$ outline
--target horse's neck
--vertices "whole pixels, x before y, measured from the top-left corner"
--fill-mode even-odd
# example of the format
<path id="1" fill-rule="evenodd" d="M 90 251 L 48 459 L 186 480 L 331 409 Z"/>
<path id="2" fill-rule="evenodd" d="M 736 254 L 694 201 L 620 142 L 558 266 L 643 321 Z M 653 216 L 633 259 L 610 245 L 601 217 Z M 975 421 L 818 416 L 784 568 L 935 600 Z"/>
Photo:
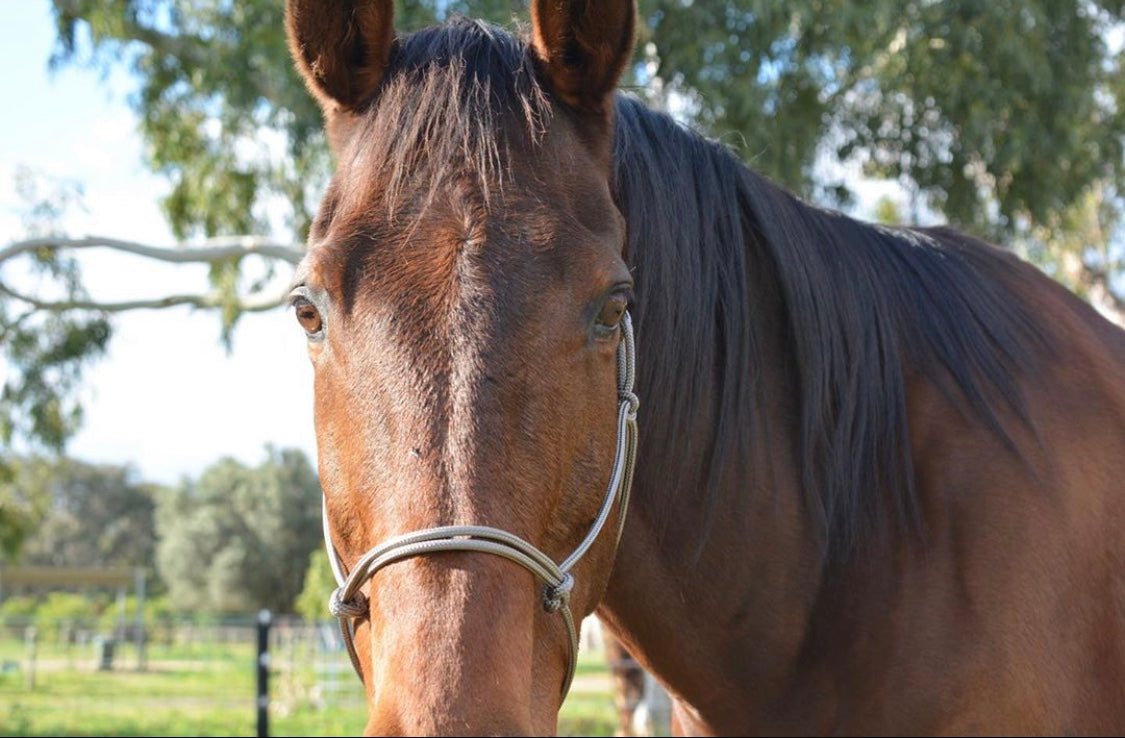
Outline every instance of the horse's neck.
<path id="1" fill-rule="evenodd" d="M 758 351 L 766 365 L 756 366 L 754 383 L 753 435 L 743 456 L 735 443 L 723 464 L 712 465 L 719 430 L 717 401 L 700 403 L 687 413 L 667 393 L 675 394 L 677 384 L 690 381 L 667 356 L 657 357 L 651 352 L 668 350 L 662 336 L 638 335 L 638 375 L 649 383 L 638 387 L 641 398 L 639 449 L 633 497 L 614 572 L 599 614 L 650 671 L 697 708 L 723 712 L 716 692 L 710 692 L 717 704 L 708 705 L 709 687 L 716 674 L 715 658 L 733 658 L 738 664 L 740 683 L 762 685 L 756 693 L 768 703 L 770 683 L 781 686 L 787 666 L 797 657 L 820 578 L 818 540 L 802 510 L 795 436 L 797 411 L 791 404 L 793 371 L 782 362 L 784 335 L 771 316 L 780 315 L 781 305 L 769 268 L 762 268 L 748 288 L 756 301 L 754 313 L 767 321 L 757 331 Z M 709 492 L 716 495 L 710 515 L 701 498 Z M 663 367 L 658 378 L 646 370 L 654 364 Z M 752 644 L 743 654 L 731 651 Z"/>
<path id="2" fill-rule="evenodd" d="M 638 472 L 628 523 L 600 615 L 648 670 L 689 703 L 706 712 L 723 711 L 718 691 L 712 689 L 713 680 L 726 669 L 716 670 L 716 659 L 730 659 L 737 667 L 741 684 L 754 684 L 756 689 L 739 697 L 743 700 L 762 699 L 763 708 L 771 699 L 770 684 L 781 690 L 791 664 L 798 657 L 820 579 L 818 548 L 803 514 L 791 460 L 779 461 L 792 453 L 787 442 L 772 443 L 774 474 L 759 474 L 753 490 L 734 484 L 720 486 L 722 501 L 704 539 L 695 489 L 682 489 L 668 496 L 654 494 L 662 481 Z M 682 454 L 683 448 L 655 446 L 656 431 L 647 432 L 641 427 L 642 446 L 648 437 L 650 454 Z M 653 511 L 648 501 L 657 498 L 675 502 L 673 511 Z M 666 515 L 671 522 L 667 528 L 655 523 Z M 776 476 L 777 486 L 768 484 Z"/>
<path id="3" fill-rule="evenodd" d="M 971 675 L 990 672 L 997 637 L 1034 622 L 1033 638 L 1065 640 L 1071 650 L 1007 654 L 1041 679 L 1057 670 L 1078 674 L 1101 655 L 1102 623 L 1093 615 L 1061 621 L 1038 617 L 1046 601 L 1059 608 L 1080 607 L 1068 598 L 1069 587 L 1090 577 L 1121 590 L 1119 567 L 1106 576 L 1095 564 L 1122 558 L 1111 531 L 1120 528 L 1120 476 L 1114 464 L 1121 456 L 1125 402 L 1113 359 L 1122 356 L 1121 334 L 1100 322 L 1082 323 L 1080 305 L 1045 281 L 1036 281 L 1035 305 L 1056 318 L 1060 361 L 1042 370 L 1067 381 L 1025 380 L 1038 435 L 1019 424 L 1010 427 L 1028 458 L 1015 456 L 991 427 L 955 412 L 944 389 L 922 376 L 907 386 L 916 454 L 915 471 L 923 506 L 928 504 L 926 549 L 908 547 L 890 530 L 896 556 L 864 555 L 825 571 L 812 518 L 802 505 L 794 396 L 783 334 L 759 333 L 760 390 L 756 392 L 748 475 L 742 475 L 737 454 L 718 470 L 716 513 L 708 519 L 701 498 L 710 478 L 705 471 L 715 442 L 716 405 L 703 403 L 686 415 L 650 384 L 665 379 L 664 389 L 693 379 L 666 361 L 657 378 L 642 372 L 639 451 L 632 502 L 614 571 L 598 613 L 642 664 L 679 697 L 711 721 L 697 731 L 739 732 L 754 724 L 766 732 L 823 732 L 843 716 L 884 729 L 897 718 L 912 726 L 922 714 L 937 722 L 962 718 L 949 690 L 972 703 L 963 713 L 987 709 L 988 692 L 975 693 Z M 655 354 L 666 342 L 639 322 L 638 370 L 668 358 Z M 887 716 L 848 713 L 846 707 L 868 700 L 899 707 Z M 927 691 L 914 689 L 912 678 L 941 669 L 947 681 Z M 768 300 L 754 313 L 768 325 L 778 324 L 780 305 Z M 1099 430 L 1094 438 L 1074 433 L 1074 419 L 1083 419 L 1078 428 Z M 1089 392 L 1094 387 L 1107 389 L 1092 409 Z M 927 639 L 914 636 L 918 625 L 929 627 Z M 1008 586 L 1015 571 L 1023 586 Z M 1066 311 L 1051 301 L 1066 298 Z"/>

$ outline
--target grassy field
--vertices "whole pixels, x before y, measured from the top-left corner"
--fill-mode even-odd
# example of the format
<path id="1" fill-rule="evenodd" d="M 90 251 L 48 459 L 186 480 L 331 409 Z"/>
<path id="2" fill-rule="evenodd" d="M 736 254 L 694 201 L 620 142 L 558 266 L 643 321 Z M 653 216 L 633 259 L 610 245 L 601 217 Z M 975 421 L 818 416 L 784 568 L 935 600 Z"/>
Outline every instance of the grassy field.
<path id="1" fill-rule="evenodd" d="M 16 638 L 0 639 L 0 736 L 256 736 L 256 657 L 254 645 L 247 642 L 152 645 L 144 671 L 138 670 L 135 653 L 129 645 L 115 653 L 113 670 L 100 670 L 95 644 L 60 646 L 46 643 L 36 646 L 34 679 L 29 671 L 28 648 Z M 345 655 L 316 653 L 307 642 L 281 642 L 271 649 L 269 729 L 270 736 L 332 736 L 361 734 L 365 719 L 362 689 Z M 594 650 L 582 653 L 577 677 L 560 717 L 559 735 L 612 735 L 615 721 L 609 677 L 602 655 Z"/>

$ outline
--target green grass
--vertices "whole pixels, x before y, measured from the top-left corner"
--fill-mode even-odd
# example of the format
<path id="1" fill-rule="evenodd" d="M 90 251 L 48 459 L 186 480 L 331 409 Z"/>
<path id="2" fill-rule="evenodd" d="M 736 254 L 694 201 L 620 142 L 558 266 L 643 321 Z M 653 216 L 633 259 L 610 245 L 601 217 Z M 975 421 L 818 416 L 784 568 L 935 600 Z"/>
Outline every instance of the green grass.
<path id="1" fill-rule="evenodd" d="M 39 647 L 34 688 L 28 684 L 24 645 L 0 638 L 0 658 L 9 667 L 0 672 L 0 736 L 255 736 L 256 728 L 254 648 L 248 644 L 210 644 L 196 648 L 150 648 L 148 669 L 138 672 L 132 646 L 117 651 L 113 671 L 98 671 L 93 646 Z M 269 731 L 271 736 L 360 735 L 366 720 L 362 689 L 346 659 L 334 662 L 334 677 L 329 678 L 323 664 L 301 648 L 276 650 L 272 655 Z M 559 735 L 612 736 L 615 716 L 606 667 L 600 653 L 584 653 L 580 659 L 575 684 L 560 714 Z M 325 693 L 325 685 L 337 688 Z"/>

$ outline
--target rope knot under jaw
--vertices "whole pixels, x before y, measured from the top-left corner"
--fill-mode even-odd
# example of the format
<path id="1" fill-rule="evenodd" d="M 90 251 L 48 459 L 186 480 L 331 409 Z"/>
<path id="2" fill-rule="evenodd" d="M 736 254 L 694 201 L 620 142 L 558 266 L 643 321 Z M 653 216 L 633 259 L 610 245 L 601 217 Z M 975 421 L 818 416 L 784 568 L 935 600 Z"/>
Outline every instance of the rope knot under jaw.
<path id="1" fill-rule="evenodd" d="M 343 617 L 358 618 L 367 615 L 369 607 L 366 596 L 361 592 L 356 592 L 352 599 L 347 601 L 342 600 L 343 586 L 333 591 L 329 599 L 329 609 L 333 616 L 339 618 Z"/>
<path id="2" fill-rule="evenodd" d="M 629 415 L 631 418 L 635 418 L 639 409 L 640 403 L 638 396 L 631 391 L 619 393 L 619 401 L 628 404 L 629 408 Z"/>
<path id="3" fill-rule="evenodd" d="M 549 613 L 554 613 L 559 611 L 563 606 L 568 605 L 569 597 L 574 585 L 574 579 L 571 574 L 565 573 L 562 581 L 557 585 L 543 587 L 543 605 L 545 610 Z"/>

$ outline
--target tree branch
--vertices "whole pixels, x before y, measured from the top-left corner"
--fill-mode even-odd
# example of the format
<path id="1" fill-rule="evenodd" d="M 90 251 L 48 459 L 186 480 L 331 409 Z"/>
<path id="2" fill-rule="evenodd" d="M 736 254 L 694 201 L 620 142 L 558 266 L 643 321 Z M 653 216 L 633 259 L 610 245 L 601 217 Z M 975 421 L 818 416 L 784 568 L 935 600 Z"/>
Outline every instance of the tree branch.
<path id="1" fill-rule="evenodd" d="M 0 326 L 0 344 L 6 342 L 10 336 L 14 335 L 24 322 L 31 318 L 35 313 L 35 308 L 28 310 L 9 322 Z"/>
<path id="2" fill-rule="evenodd" d="M 0 264 L 18 255 L 44 249 L 55 251 L 101 247 L 170 263 L 214 263 L 250 255 L 257 255 L 297 264 L 306 252 L 303 247 L 281 243 L 258 237 L 244 236 L 214 238 L 205 241 L 199 246 L 158 247 L 135 242 L 96 236 L 75 239 L 44 237 L 14 242 L 0 251 Z"/>
<path id="3" fill-rule="evenodd" d="M 94 300 L 59 300 L 55 301 L 41 300 L 32 296 L 19 293 L 0 282 L 0 293 L 5 294 L 37 310 L 56 312 L 72 310 L 93 310 L 113 313 L 144 309 L 163 309 L 185 305 L 193 307 L 206 309 L 233 306 L 237 311 L 256 312 L 266 311 L 280 306 L 288 300 L 288 290 L 281 293 L 269 293 L 257 292 L 239 298 L 232 306 L 228 298 L 216 291 L 195 295 L 173 295 L 160 298 L 115 302 L 102 302 Z"/>

